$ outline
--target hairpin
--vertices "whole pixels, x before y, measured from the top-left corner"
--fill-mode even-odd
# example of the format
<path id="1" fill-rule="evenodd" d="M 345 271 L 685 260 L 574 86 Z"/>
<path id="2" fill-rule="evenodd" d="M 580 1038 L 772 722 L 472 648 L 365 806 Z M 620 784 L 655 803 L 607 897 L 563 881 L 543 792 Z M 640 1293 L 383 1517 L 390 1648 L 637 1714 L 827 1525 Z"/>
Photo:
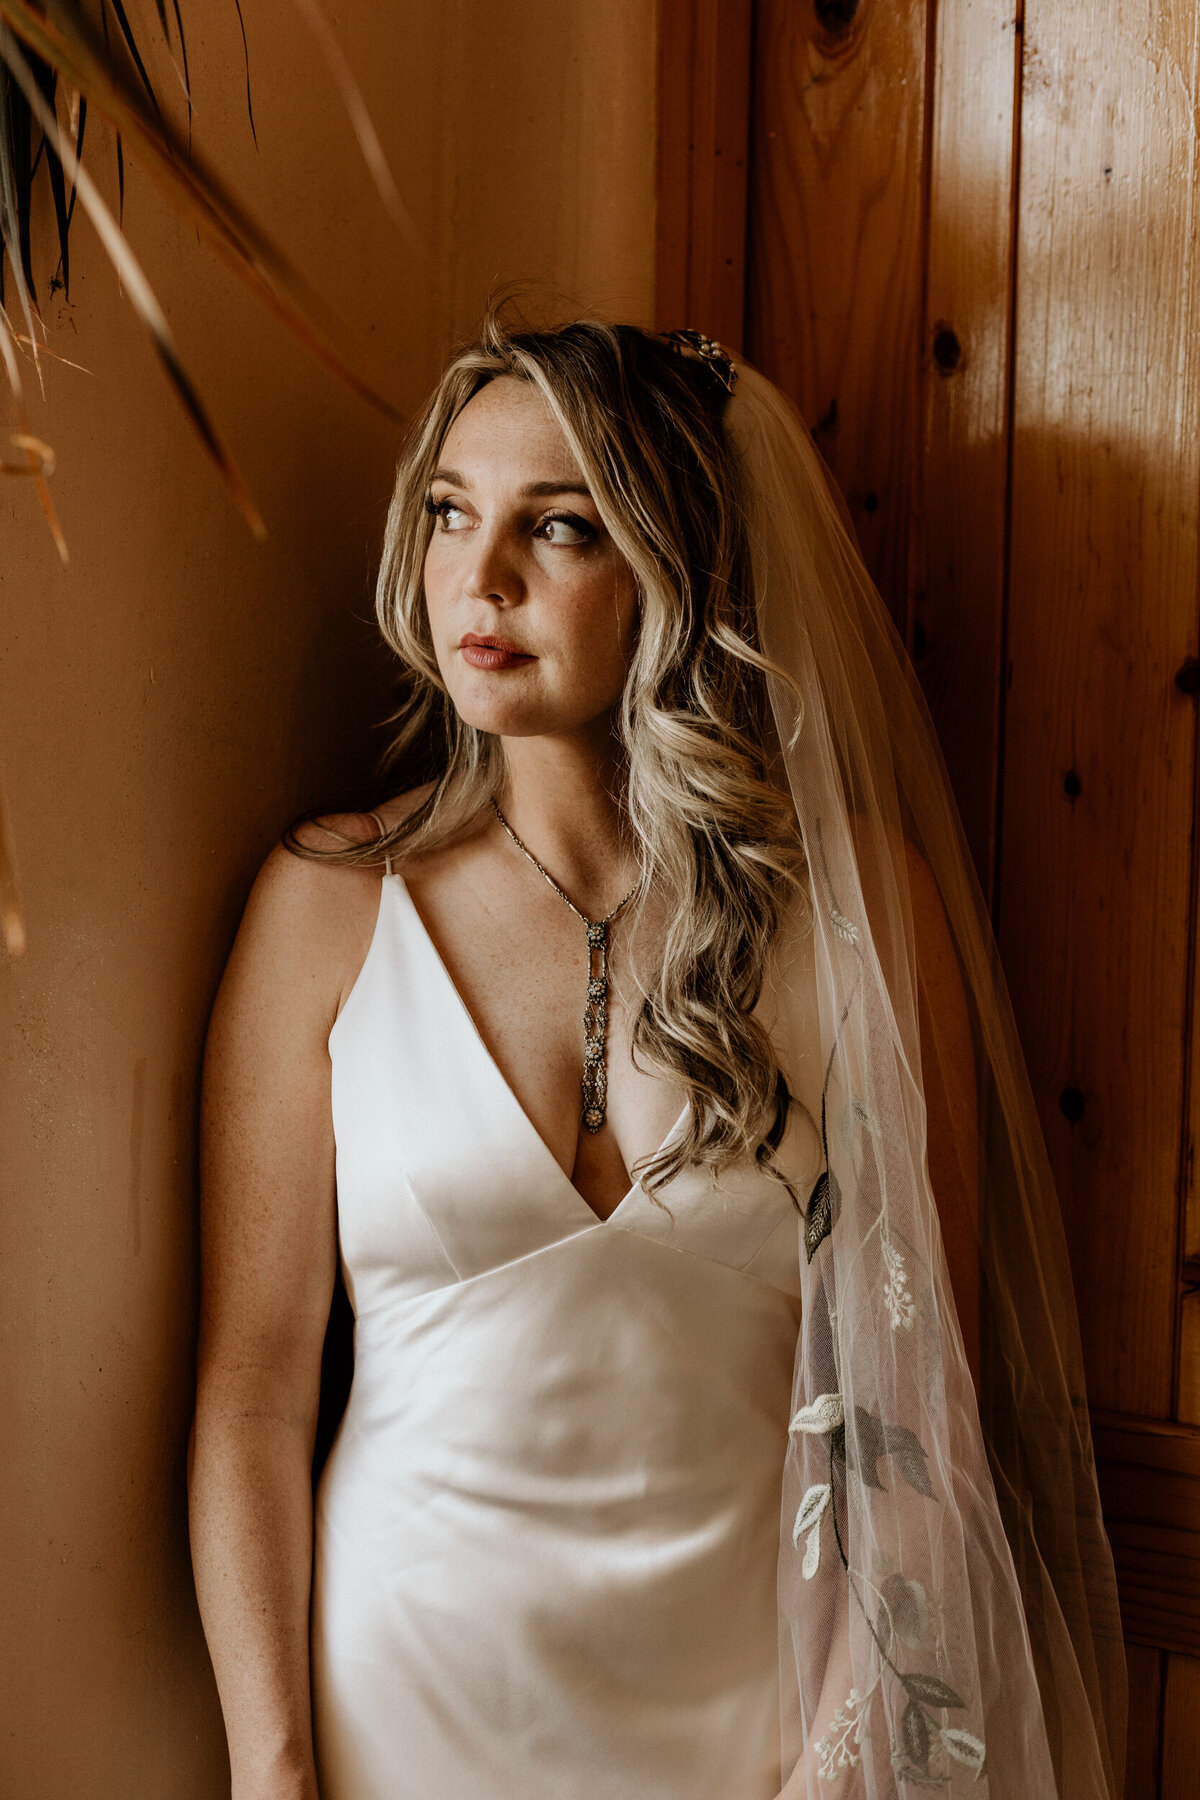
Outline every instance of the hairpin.
<path id="1" fill-rule="evenodd" d="M 679 349 L 691 351 L 703 360 L 709 370 L 727 392 L 732 394 L 737 377 L 737 370 L 730 356 L 716 341 L 694 329 L 683 329 L 664 333 L 664 339 Z"/>

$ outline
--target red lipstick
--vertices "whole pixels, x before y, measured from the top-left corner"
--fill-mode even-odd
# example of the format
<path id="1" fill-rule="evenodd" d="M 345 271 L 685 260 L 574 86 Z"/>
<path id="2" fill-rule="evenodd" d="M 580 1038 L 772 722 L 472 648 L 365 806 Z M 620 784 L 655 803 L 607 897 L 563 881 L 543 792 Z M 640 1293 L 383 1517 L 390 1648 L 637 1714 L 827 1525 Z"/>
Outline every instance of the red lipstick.
<path id="1" fill-rule="evenodd" d="M 474 667 L 490 671 L 500 671 L 525 665 L 536 659 L 532 655 L 523 652 L 503 638 L 493 635 L 482 635 L 467 633 L 460 640 L 459 649 L 465 661 Z"/>

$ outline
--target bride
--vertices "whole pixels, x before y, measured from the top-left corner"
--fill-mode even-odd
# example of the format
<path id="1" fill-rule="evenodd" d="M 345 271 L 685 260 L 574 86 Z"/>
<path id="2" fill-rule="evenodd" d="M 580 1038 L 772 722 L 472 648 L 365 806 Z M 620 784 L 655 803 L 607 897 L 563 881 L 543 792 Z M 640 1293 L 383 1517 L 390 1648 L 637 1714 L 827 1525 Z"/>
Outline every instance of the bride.
<path id="1" fill-rule="evenodd" d="M 945 1790 L 1009 1797 L 1116 1796 L 1121 1772 L 1120 1641 L 1077 1369 L 1078 1343 L 1052 1188 L 1002 980 L 927 715 L 800 421 L 773 387 L 702 336 L 581 322 L 548 332 L 514 331 L 496 313 L 441 378 L 399 464 L 379 581 L 380 625 L 408 676 L 396 760 L 423 781 L 369 813 L 304 822 L 270 856 L 255 886 L 213 1013 L 205 1072 L 201 1354 L 189 1476 L 195 1577 L 229 1740 L 236 1800 L 764 1800 Z M 348 1405 L 314 1499 L 310 1476 L 324 1334 L 339 1260 L 355 1317 L 355 1369 Z"/>

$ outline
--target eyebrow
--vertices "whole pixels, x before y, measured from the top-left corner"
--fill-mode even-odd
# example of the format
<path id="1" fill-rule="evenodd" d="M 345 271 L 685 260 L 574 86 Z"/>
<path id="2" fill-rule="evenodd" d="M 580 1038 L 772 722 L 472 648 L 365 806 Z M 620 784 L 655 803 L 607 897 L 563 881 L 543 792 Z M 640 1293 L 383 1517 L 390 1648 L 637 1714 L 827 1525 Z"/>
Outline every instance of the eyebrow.
<path id="1" fill-rule="evenodd" d="M 559 494 L 573 494 L 592 499 L 591 491 L 587 486 L 573 482 L 544 481 L 526 484 L 517 491 L 524 497 L 547 497 Z M 473 484 L 458 470 L 438 468 L 430 478 L 431 483 L 439 481 L 468 490 Z"/>

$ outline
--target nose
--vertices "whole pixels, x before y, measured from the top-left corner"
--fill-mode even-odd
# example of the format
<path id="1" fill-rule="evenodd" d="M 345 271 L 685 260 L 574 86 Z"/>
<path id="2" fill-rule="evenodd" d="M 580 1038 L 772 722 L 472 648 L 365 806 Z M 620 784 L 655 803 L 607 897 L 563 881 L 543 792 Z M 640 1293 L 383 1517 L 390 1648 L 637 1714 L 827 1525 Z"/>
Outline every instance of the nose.
<path id="1" fill-rule="evenodd" d="M 463 583 L 463 593 L 467 599 L 486 600 L 498 605 L 518 604 L 523 594 L 523 583 L 501 525 L 498 521 L 493 527 L 480 526 L 472 546 L 474 554 L 468 566 Z"/>

